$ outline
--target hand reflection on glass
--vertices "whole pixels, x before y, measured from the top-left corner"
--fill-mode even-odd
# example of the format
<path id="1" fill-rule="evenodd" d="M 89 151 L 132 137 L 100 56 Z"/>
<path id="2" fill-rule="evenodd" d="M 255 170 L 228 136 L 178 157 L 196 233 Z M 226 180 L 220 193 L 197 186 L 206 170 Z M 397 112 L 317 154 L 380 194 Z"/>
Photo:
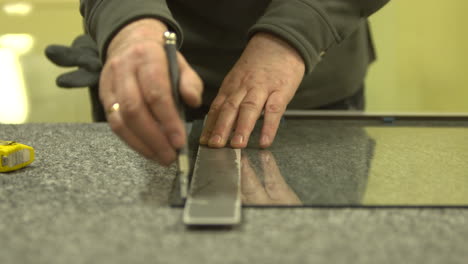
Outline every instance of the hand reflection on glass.
<path id="1" fill-rule="evenodd" d="M 266 150 L 258 152 L 258 158 L 260 162 L 263 173 L 263 183 L 260 176 L 251 165 L 250 161 L 246 154 L 243 154 L 241 161 L 241 185 L 242 203 L 245 205 L 302 205 L 302 202 L 296 194 L 285 181 L 280 171 L 273 154 L 269 151 Z"/>

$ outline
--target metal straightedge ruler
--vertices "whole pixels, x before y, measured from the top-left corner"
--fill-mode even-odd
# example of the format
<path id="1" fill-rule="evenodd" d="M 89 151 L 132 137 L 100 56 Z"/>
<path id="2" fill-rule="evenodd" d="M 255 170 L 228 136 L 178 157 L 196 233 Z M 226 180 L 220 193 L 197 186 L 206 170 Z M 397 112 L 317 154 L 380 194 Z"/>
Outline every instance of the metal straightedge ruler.
<path id="1" fill-rule="evenodd" d="M 235 225 L 240 223 L 241 219 L 241 194 L 240 190 L 241 160 L 241 149 L 223 148 L 216 149 L 203 146 L 199 146 L 189 190 L 183 214 L 183 222 L 188 225 L 203 226 L 216 226 Z"/>

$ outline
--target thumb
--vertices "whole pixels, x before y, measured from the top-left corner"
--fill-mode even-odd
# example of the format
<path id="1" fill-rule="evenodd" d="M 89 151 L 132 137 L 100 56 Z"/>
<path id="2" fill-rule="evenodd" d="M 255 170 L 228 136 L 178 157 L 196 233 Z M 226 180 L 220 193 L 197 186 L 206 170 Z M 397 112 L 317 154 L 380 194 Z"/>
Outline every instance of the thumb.
<path id="1" fill-rule="evenodd" d="M 188 105 L 195 108 L 200 106 L 202 103 L 203 83 L 201 79 L 198 75 L 188 64 L 180 55 L 178 59 L 182 58 L 183 61 L 179 60 L 180 70 L 180 77 L 179 84 L 180 94 L 184 102 Z"/>

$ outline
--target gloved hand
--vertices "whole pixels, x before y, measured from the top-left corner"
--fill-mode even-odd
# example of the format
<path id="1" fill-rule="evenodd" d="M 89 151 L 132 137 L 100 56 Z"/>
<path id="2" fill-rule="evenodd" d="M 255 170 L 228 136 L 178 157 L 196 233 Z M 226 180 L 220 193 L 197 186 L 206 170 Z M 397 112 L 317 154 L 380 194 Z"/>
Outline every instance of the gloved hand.
<path id="1" fill-rule="evenodd" d="M 46 47 L 45 54 L 50 61 L 59 66 L 66 67 L 78 67 L 78 69 L 73 71 L 62 74 L 57 77 L 56 82 L 59 87 L 66 88 L 89 87 L 97 87 L 99 83 L 100 73 L 102 68 L 102 64 L 98 52 L 96 44 L 92 38 L 88 35 L 84 34 L 79 36 L 75 39 L 70 47 L 59 45 L 50 45 Z"/>

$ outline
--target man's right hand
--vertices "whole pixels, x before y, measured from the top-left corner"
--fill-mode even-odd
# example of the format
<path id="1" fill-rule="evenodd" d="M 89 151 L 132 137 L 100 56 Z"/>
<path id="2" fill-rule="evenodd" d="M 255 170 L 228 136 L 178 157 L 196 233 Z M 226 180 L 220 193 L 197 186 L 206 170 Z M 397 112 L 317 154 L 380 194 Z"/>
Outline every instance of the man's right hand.
<path id="1" fill-rule="evenodd" d="M 126 26 L 113 38 L 107 50 L 107 58 L 100 79 L 100 98 L 106 110 L 110 110 L 117 102 L 119 106 L 119 111 L 107 111 L 107 119 L 113 131 L 132 148 L 144 156 L 166 166 L 172 163 L 176 158 L 176 150 L 182 147 L 186 142 L 186 132 L 174 103 L 169 76 L 167 59 L 164 48 L 164 40 L 163 35 L 167 28 L 163 23 L 155 19 L 141 19 Z M 180 70 L 180 93 L 183 99 L 189 106 L 196 107 L 201 104 L 203 85 L 201 79 L 189 65 L 182 55 L 178 52 L 178 62 Z"/>

